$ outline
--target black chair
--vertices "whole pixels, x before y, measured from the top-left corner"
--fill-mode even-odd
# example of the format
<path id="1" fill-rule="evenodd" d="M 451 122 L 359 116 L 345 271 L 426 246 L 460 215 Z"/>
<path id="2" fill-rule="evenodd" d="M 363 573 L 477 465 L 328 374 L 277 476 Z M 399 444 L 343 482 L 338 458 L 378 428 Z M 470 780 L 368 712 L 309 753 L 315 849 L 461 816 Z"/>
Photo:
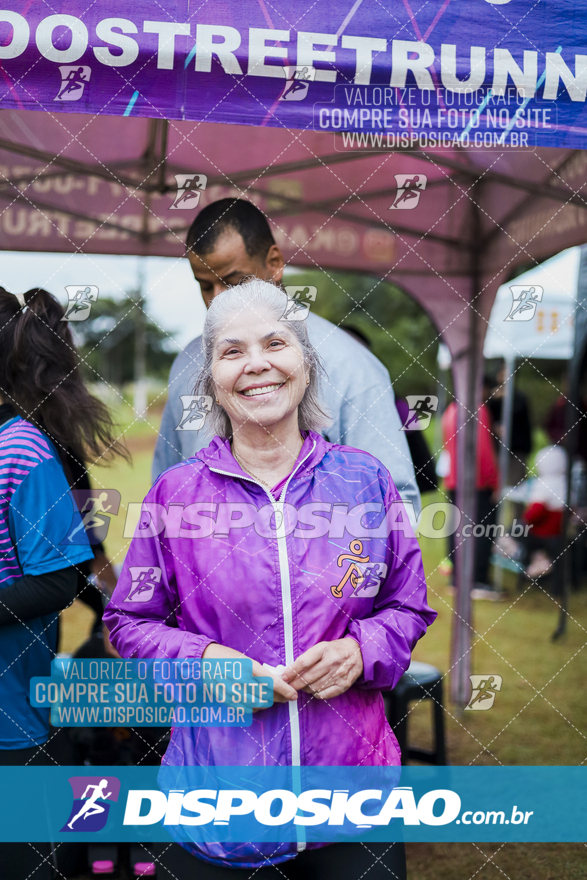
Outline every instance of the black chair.
<path id="1" fill-rule="evenodd" d="M 387 717 L 400 746 L 403 766 L 410 760 L 415 760 L 436 765 L 443 765 L 447 764 L 444 721 L 442 674 L 433 665 L 412 661 L 407 671 L 401 678 L 393 691 L 383 694 Z M 433 700 L 434 747 L 432 751 L 408 746 L 409 703 L 428 699 Z"/>

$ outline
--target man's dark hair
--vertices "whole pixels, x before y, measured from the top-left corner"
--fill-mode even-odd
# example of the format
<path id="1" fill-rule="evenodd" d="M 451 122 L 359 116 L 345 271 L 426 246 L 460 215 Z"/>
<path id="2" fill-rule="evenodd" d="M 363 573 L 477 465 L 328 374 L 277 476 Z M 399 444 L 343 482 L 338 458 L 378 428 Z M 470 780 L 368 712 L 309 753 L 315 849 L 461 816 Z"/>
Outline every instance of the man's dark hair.
<path id="1" fill-rule="evenodd" d="M 226 198 L 211 203 L 201 210 L 188 230 L 186 242 L 188 250 L 203 256 L 213 251 L 220 236 L 229 229 L 233 229 L 242 237 L 248 257 L 264 260 L 271 246 L 276 243 L 265 216 L 261 210 L 247 200 L 232 198 Z"/>

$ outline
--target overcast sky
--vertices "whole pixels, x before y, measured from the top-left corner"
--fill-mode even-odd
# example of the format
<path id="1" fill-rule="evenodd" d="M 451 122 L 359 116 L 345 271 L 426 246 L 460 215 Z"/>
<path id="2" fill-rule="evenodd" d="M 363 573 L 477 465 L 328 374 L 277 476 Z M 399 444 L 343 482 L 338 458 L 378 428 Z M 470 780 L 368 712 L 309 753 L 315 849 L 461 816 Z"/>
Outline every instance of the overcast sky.
<path id="1" fill-rule="evenodd" d="M 122 298 L 126 291 L 137 289 L 139 260 L 143 258 L 146 268 L 146 311 L 182 348 L 193 338 L 201 333 L 205 314 L 205 309 L 198 286 L 193 277 L 187 259 L 155 257 L 140 258 L 128 256 L 35 253 L 6 251 L 0 254 L 0 285 L 12 292 L 22 292 L 33 287 L 44 287 L 56 296 L 64 306 L 67 302 L 66 285 L 97 285 L 101 295 Z"/>

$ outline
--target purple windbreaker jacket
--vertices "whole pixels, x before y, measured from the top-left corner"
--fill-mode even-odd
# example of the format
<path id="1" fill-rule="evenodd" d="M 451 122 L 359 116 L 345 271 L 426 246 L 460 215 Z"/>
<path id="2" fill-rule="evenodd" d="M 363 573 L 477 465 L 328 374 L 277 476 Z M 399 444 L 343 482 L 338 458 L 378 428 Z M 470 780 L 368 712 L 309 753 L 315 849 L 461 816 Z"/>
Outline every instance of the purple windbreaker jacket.
<path id="1" fill-rule="evenodd" d="M 251 727 L 175 727 L 163 763 L 173 765 L 291 765 L 375 766 L 400 764 L 399 746 L 386 720 L 381 691 L 393 688 L 409 665 L 412 648 L 437 616 L 426 602 L 426 584 L 419 547 L 392 479 L 382 464 L 367 452 L 331 444 L 315 432 L 308 432 L 292 474 L 270 492 L 243 471 L 231 453 L 229 441 L 217 437 L 196 456 L 165 471 L 149 491 L 116 588 L 104 616 L 113 644 L 123 658 L 199 658 L 209 643 L 218 642 L 270 666 L 287 665 L 316 643 L 351 636 L 361 645 L 364 673 L 346 693 L 325 702 L 300 691 L 298 701 L 255 712 Z M 299 844 L 256 844 L 187 846 L 195 854 L 214 863 L 243 867 L 261 866 L 295 857 Z M 159 582 L 137 594 L 137 571 L 155 569 Z M 164 525 L 153 523 L 165 508 Z"/>

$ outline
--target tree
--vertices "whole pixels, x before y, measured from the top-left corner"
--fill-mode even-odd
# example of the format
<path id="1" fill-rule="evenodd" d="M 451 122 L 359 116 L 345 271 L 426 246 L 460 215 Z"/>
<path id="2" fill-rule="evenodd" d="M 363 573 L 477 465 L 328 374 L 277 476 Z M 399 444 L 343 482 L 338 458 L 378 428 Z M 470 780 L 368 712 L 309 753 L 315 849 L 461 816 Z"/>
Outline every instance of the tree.
<path id="1" fill-rule="evenodd" d="M 138 305 L 130 297 L 123 301 L 101 296 L 92 306 L 90 317 L 84 322 L 72 323 L 81 356 L 84 360 L 86 375 L 89 381 L 103 381 L 118 386 L 134 381 L 136 312 Z M 146 372 L 149 377 L 167 380 L 171 364 L 177 352 L 174 342 L 165 331 L 146 316 L 145 326 L 146 344 Z"/>

